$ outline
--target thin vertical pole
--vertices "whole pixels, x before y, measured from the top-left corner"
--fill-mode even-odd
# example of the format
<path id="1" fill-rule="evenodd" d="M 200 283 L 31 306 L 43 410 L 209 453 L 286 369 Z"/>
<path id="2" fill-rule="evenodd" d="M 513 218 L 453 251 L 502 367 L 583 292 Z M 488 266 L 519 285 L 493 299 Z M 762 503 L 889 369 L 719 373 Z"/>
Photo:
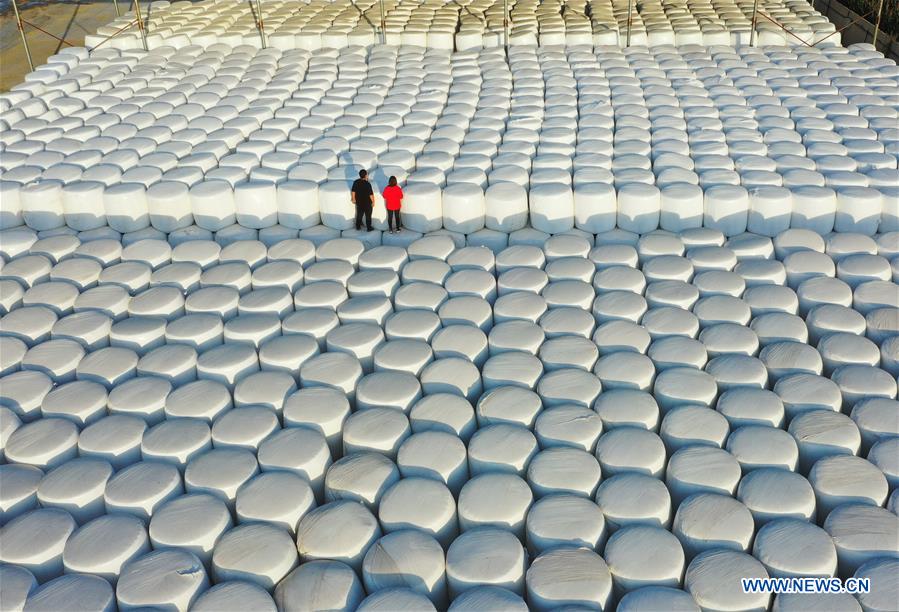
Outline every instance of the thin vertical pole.
<path id="1" fill-rule="evenodd" d="M 880 0 L 878 10 L 875 26 L 873 38 L 873 44 L 876 50 L 877 46 L 877 42 L 880 28 L 883 9 L 884 0 Z"/>
<path id="2" fill-rule="evenodd" d="M 135 0 L 134 4 L 136 16 L 144 50 L 148 52 L 148 47 L 146 35 L 145 25 L 143 21 L 139 0 Z"/>
<path id="3" fill-rule="evenodd" d="M 385 13 L 384 0 L 379 0 L 380 14 L 381 43 L 386 45 L 386 17 Z"/>
<path id="4" fill-rule="evenodd" d="M 751 48 L 755 46 L 756 38 L 756 32 L 758 16 L 758 8 L 759 0 L 754 0 L 753 9 L 752 19 L 751 23 L 750 44 Z"/>
<path id="5" fill-rule="evenodd" d="M 509 32 L 509 17 L 508 0 L 503 0 L 504 15 L 503 20 L 503 25 L 504 31 L 503 30 L 504 47 L 506 56 L 508 60 L 509 42 L 508 44 Z"/>
<path id="6" fill-rule="evenodd" d="M 267 41 L 264 29 L 264 22 L 262 13 L 261 4 L 260 0 L 256 0 L 257 23 L 257 27 L 260 35 L 262 48 L 267 48 Z"/>
<path id="7" fill-rule="evenodd" d="M 633 9 L 633 0 L 629 0 L 628 5 L 627 21 L 626 36 L 626 47 L 629 47 L 631 43 L 632 13 Z"/>
<path id="8" fill-rule="evenodd" d="M 24 28 L 17 5 L 17 0 L 12 0 L 11 4 L 13 8 L 17 24 L 17 27 L 19 31 L 23 45 L 30 70 L 34 71 L 34 66 L 32 57 L 25 33 Z"/>
<path id="9" fill-rule="evenodd" d="M 118 0 L 112 0 L 117 17 L 121 16 L 120 6 L 119 8 Z"/>

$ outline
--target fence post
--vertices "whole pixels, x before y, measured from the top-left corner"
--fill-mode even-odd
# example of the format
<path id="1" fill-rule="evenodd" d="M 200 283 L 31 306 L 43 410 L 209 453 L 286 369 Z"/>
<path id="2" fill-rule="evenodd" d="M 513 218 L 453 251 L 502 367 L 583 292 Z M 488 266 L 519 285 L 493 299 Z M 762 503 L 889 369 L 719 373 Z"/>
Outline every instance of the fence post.
<path id="1" fill-rule="evenodd" d="M 633 4 L 634 0 L 629 0 L 628 5 L 627 19 L 626 38 L 626 47 L 629 47 L 631 43 L 632 13 L 633 9 Z"/>
<path id="2" fill-rule="evenodd" d="M 384 0 L 379 0 L 380 14 L 381 43 L 386 45 L 386 18 L 385 13 Z"/>
<path id="3" fill-rule="evenodd" d="M 148 46 L 146 34 L 145 25 L 143 21 L 139 0 L 135 0 L 134 4 L 136 16 L 144 50 L 148 52 Z"/>
<path id="4" fill-rule="evenodd" d="M 883 10 L 884 1 L 880 0 L 879 4 L 873 36 L 873 44 L 876 51 L 880 27 Z"/>
<path id="5" fill-rule="evenodd" d="M 17 23 L 17 27 L 19 31 L 23 45 L 30 70 L 33 71 L 34 67 L 32 56 L 30 50 L 25 33 L 24 28 L 17 5 L 17 0 L 11 0 L 12 5 Z"/>
<path id="6" fill-rule="evenodd" d="M 756 32 L 758 17 L 758 6 L 759 0 L 754 0 L 752 18 L 751 25 L 750 42 L 750 46 L 754 48 L 756 41 Z"/>

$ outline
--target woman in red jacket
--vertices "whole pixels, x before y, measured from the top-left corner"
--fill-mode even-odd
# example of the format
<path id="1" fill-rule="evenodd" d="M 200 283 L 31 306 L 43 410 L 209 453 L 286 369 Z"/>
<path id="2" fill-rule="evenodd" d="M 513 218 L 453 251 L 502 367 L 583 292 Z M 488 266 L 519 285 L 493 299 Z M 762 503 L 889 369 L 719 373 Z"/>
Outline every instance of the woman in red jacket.
<path id="1" fill-rule="evenodd" d="M 397 185 L 397 180 L 395 176 L 389 176 L 388 185 L 384 190 L 382 194 L 386 205 L 389 230 L 391 234 L 400 231 L 400 217 L 401 201 L 403 197 L 403 190 Z"/>

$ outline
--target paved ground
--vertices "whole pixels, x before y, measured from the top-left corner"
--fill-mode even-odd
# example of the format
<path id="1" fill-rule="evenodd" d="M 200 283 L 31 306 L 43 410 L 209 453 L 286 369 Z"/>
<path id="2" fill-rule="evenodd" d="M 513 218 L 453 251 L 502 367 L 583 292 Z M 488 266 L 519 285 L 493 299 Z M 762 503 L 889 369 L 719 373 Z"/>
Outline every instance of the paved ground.
<path id="1" fill-rule="evenodd" d="M 102 0 L 95 2 L 62 2 L 55 0 L 51 4 L 37 3 L 19 3 L 22 18 L 76 46 L 83 45 L 85 35 L 94 33 L 98 27 L 114 19 L 116 14 L 111 0 Z M 13 86 L 21 82 L 29 70 L 21 40 L 16 28 L 14 15 L 7 2 L 0 2 L 3 13 L 0 17 L 0 91 L 7 91 Z M 47 57 L 58 52 L 65 44 L 27 25 L 26 33 L 34 62 L 36 66 L 44 63 Z M 127 0 L 120 0 L 120 7 L 123 12 L 127 9 Z"/>

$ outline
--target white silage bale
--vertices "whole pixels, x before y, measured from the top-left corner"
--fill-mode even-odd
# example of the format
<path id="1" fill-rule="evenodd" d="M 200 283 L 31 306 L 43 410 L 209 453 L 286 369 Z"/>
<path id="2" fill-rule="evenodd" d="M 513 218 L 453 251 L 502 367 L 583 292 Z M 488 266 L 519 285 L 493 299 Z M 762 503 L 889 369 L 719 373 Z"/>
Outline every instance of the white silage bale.
<path id="1" fill-rule="evenodd" d="M 51 610 L 68 608 L 75 609 L 89 609 L 101 612 L 112 612 L 117 609 L 115 594 L 108 581 L 96 576 L 81 574 L 73 574 L 59 577 L 39 587 L 30 594 L 24 608 L 30 611 Z"/>
<path id="2" fill-rule="evenodd" d="M 310 181 L 296 180 L 288 180 L 277 185 L 278 222 L 287 227 L 301 230 L 317 225 L 320 221 L 318 184 Z"/>
<path id="3" fill-rule="evenodd" d="M 191 609 L 198 612 L 218 612 L 225 609 L 256 610 L 260 612 L 276 612 L 277 609 L 271 595 L 262 588 L 249 582 L 234 580 L 220 583 L 202 594 L 195 602 Z"/>
<path id="4" fill-rule="evenodd" d="M 169 607 L 176 610 L 185 611 L 189 609 L 201 593 L 209 587 L 209 579 L 201 561 L 192 553 L 177 548 L 153 551 L 131 562 L 125 566 L 116 588 L 116 596 L 119 609 L 129 610 L 147 607 Z"/>
<path id="5" fill-rule="evenodd" d="M 237 222 L 242 226 L 255 229 L 260 229 L 271 226 L 278 222 L 278 208 L 275 184 L 257 181 L 247 181 L 236 184 L 234 188 L 234 198 Z"/>
<path id="6" fill-rule="evenodd" d="M 109 226 L 116 230 L 124 233 L 137 231 L 148 227 L 150 222 L 145 186 L 135 183 L 121 183 L 107 187 L 103 196 L 104 207 L 106 214 L 106 219 Z"/>
<path id="7" fill-rule="evenodd" d="M 8 605 L 11 610 L 22 610 L 26 602 L 27 598 L 38 586 L 37 581 L 32 573 L 23 568 L 12 565 L 5 565 L 0 568 L 0 597 L 2 597 L 5 606 Z"/>
<path id="8" fill-rule="evenodd" d="M 865 187 L 845 187 L 837 190 L 836 199 L 836 213 L 834 225 L 834 232 L 851 232 L 871 235 L 878 231 L 883 205 L 883 196 L 879 191 Z"/>
<path id="9" fill-rule="evenodd" d="M 748 554 L 727 550 L 710 550 L 698 555 L 689 565 L 684 576 L 684 588 L 703 609 L 725 609 L 734 608 L 744 610 L 764 611 L 768 609 L 771 597 L 771 593 L 750 593 L 744 592 L 739 581 L 743 579 L 763 579 L 768 577 L 768 573 L 761 563 Z"/>
<path id="10" fill-rule="evenodd" d="M 62 182 L 49 180 L 27 184 L 19 190 L 19 200 L 21 207 L 22 217 L 26 225 L 37 231 L 49 230 L 65 226 L 63 199 L 62 200 Z"/>
<path id="11" fill-rule="evenodd" d="M 483 229 L 486 204 L 483 189 L 479 186 L 467 183 L 460 183 L 447 186 L 443 191 L 443 225 L 446 229 L 466 234 L 472 233 Z"/>
<path id="12" fill-rule="evenodd" d="M 212 231 L 219 231 L 233 224 L 236 218 L 236 210 L 234 202 L 234 195 L 232 187 L 225 181 L 210 180 L 197 183 L 190 188 L 190 198 L 191 208 L 195 222 L 199 227 Z"/>
<path id="13" fill-rule="evenodd" d="M 618 228 L 640 234 L 649 232 L 658 228 L 659 224 L 661 205 L 661 194 L 656 186 L 637 183 L 629 183 L 620 187 L 618 191 L 618 211 L 617 222 Z"/>
<path id="14" fill-rule="evenodd" d="M 592 183 L 575 184 L 573 196 L 574 197 L 575 225 L 580 229 L 593 233 L 599 233 L 615 229 L 617 218 L 617 194 L 610 184 Z"/>
<path id="15" fill-rule="evenodd" d="M 137 517 L 125 515 L 106 515 L 98 518 L 85 525 L 74 533 L 66 543 L 63 558 L 66 573 L 78 573 L 93 574 L 105 579 L 115 585 L 121 572 L 123 566 L 133 559 L 150 551 L 150 545 L 145 524 Z"/>
<path id="16" fill-rule="evenodd" d="M 324 609 L 349 612 L 356 609 L 365 597 L 365 592 L 361 581 L 351 567 L 342 562 L 328 560 L 307 562 L 293 571 L 276 586 L 274 597 L 278 610 L 313 610 Z"/>
<path id="17" fill-rule="evenodd" d="M 413 231 L 425 233 L 441 229 L 443 222 L 443 208 L 441 188 L 433 184 L 416 182 L 409 184 L 405 190 L 402 214 L 403 225 Z"/>
<path id="18" fill-rule="evenodd" d="M 837 555 L 833 540 L 825 530 L 805 520 L 794 518 L 781 518 L 769 522 L 759 529 L 754 541 L 752 555 L 761 562 L 771 577 L 797 577 L 806 576 L 833 577 L 837 570 Z"/>
<path id="19" fill-rule="evenodd" d="M 726 185 L 711 186 L 705 191 L 704 202 L 704 226 L 722 231 L 727 236 L 737 235 L 745 232 L 748 221 L 749 200 L 747 191 L 742 187 Z"/>
<path id="20" fill-rule="evenodd" d="M 188 186 L 183 183 L 168 181 L 161 181 L 152 185 L 147 189 L 146 196 L 151 226 L 166 233 L 172 232 L 189 226 L 193 224 Z"/>
<path id="21" fill-rule="evenodd" d="M 681 232 L 687 229 L 701 227 L 703 222 L 703 192 L 699 186 L 682 183 L 677 183 L 666 186 L 661 190 L 660 219 L 660 227 L 665 230 L 676 232 Z"/>
<path id="22" fill-rule="evenodd" d="M 619 597 L 640 587 L 651 585 L 677 587 L 681 585 L 684 568 L 684 554 L 680 543 L 674 535 L 661 528 L 642 525 L 634 525 L 617 531 L 609 540 L 606 545 L 604 556 L 612 576 L 615 592 Z"/>
<path id="23" fill-rule="evenodd" d="M 381 529 L 377 520 L 365 506 L 354 501 L 337 501 L 326 504 L 307 513 L 300 522 L 297 528 L 297 547 L 301 559 L 304 563 L 318 559 L 329 559 L 346 563 L 360 574 L 362 570 L 364 556 L 373 543 L 381 536 Z"/>
<path id="24" fill-rule="evenodd" d="M 790 227 L 811 230 L 821 235 L 825 235 L 833 230 L 837 205 L 836 193 L 829 188 L 814 186 L 803 186 L 792 189 L 793 197 L 793 212 Z"/>
<path id="25" fill-rule="evenodd" d="M 789 190 L 781 187 L 765 186 L 753 188 L 749 193 L 749 209 L 747 229 L 751 232 L 767 236 L 774 236 L 790 228 L 792 209 L 792 195 Z"/>
<path id="26" fill-rule="evenodd" d="M 67 226 L 80 231 L 86 231 L 106 226 L 105 211 L 103 201 L 104 187 L 102 183 L 87 181 L 76 181 L 63 187 L 62 197 Z M 7 195 L 4 190 L 1 196 L 6 199 Z"/>
<path id="27" fill-rule="evenodd" d="M 895 515 L 883 508 L 861 504 L 847 503 L 834 510 L 823 523 L 823 527 L 832 536 L 836 548 L 840 575 L 852 575 L 864 564 L 881 557 L 894 557 L 898 554 L 897 539 L 899 529 Z M 882 534 L 879 538 L 871 534 Z"/>
<path id="28" fill-rule="evenodd" d="M 298 564 L 296 547 L 292 538 L 286 530 L 266 523 L 252 523 L 236 527 L 225 533 L 216 543 L 212 558 L 212 569 L 216 582 L 241 579 L 254 583 L 270 591 Z"/>
<path id="29" fill-rule="evenodd" d="M 351 202 L 349 189 L 344 181 L 328 181 L 319 185 L 318 192 L 321 220 L 324 225 L 334 229 L 343 230 L 351 229 L 355 221 L 355 207 Z"/>
<path id="30" fill-rule="evenodd" d="M 524 228 L 528 220 L 528 194 L 524 188 L 513 183 L 502 182 L 490 185 L 485 193 L 486 209 L 485 225 L 488 229 L 507 233 Z"/>
<path id="31" fill-rule="evenodd" d="M 691 595 L 679 589 L 657 586 L 647 586 L 628 593 L 618 602 L 618 612 L 651 612 L 657 610 L 667 610 L 671 612 L 697 612 L 701 611 Z"/>
<path id="32" fill-rule="evenodd" d="M 3 527 L 4 542 L 3 551 L 0 555 L 4 563 L 15 564 L 31 572 L 39 582 L 45 582 L 63 574 L 63 554 L 65 543 L 78 525 L 67 511 L 57 508 L 43 508 L 33 510 L 14 519 Z"/>
<path id="33" fill-rule="evenodd" d="M 21 226 L 23 222 L 22 206 L 20 196 L 21 184 L 16 182 L 4 180 L 0 182 L 0 230 Z"/>
<path id="34" fill-rule="evenodd" d="M 433 537 L 415 530 L 404 530 L 389 534 L 377 540 L 367 553 L 363 563 L 362 576 L 366 589 L 372 594 L 386 589 L 405 588 L 425 597 L 437 606 L 445 607 L 447 599 L 444 552 L 440 545 Z"/>
<path id="35" fill-rule="evenodd" d="M 446 559 L 447 579 L 450 595 L 454 600 L 467 591 L 482 585 L 488 585 L 502 587 L 518 595 L 523 595 L 525 587 L 525 572 L 527 564 L 527 553 L 517 538 L 509 532 L 493 528 L 481 528 L 464 533 L 452 543 L 448 550 Z"/>
<path id="36" fill-rule="evenodd" d="M 606 610 L 612 597 L 612 577 L 604 560 L 594 552 L 579 548 L 562 548 L 542 553 L 532 562 L 527 572 L 526 579 L 528 599 L 532 608 L 536 610 L 553 610 L 561 606 L 588 606 Z"/>

